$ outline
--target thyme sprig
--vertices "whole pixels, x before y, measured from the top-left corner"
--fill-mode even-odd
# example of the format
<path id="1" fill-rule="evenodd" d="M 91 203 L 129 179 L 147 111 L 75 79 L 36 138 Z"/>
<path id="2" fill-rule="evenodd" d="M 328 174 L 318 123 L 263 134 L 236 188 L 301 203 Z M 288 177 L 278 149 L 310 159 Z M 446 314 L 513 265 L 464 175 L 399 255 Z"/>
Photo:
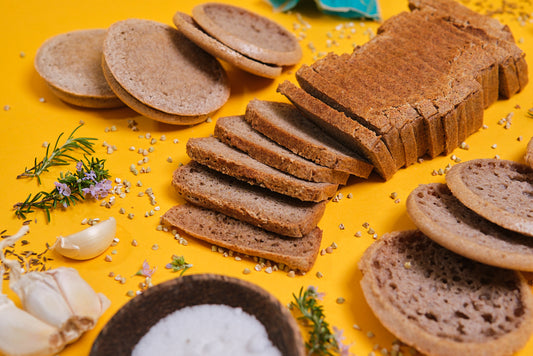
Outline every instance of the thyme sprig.
<path id="1" fill-rule="evenodd" d="M 78 161 L 76 167 L 76 172 L 73 173 L 69 171 L 65 173 L 61 172 L 53 190 L 49 192 L 41 191 L 34 195 L 30 194 L 25 201 L 17 203 L 14 206 L 16 216 L 25 220 L 27 214 L 32 213 L 37 209 L 44 210 L 48 223 L 50 220 L 50 210 L 54 209 L 59 206 L 65 208 L 85 199 L 86 195 L 89 195 L 96 199 L 103 198 L 107 196 L 112 187 L 111 182 L 107 179 L 111 176 L 106 168 L 105 170 L 105 160 L 84 156 L 85 161 Z"/>
<path id="2" fill-rule="evenodd" d="M 37 158 L 34 159 L 34 166 L 29 169 L 26 167 L 24 172 L 18 175 L 16 179 L 25 178 L 29 178 L 36 177 L 40 185 L 41 183 L 40 176 L 43 172 L 47 172 L 49 167 L 56 166 L 68 165 L 70 161 L 75 161 L 79 160 L 71 156 L 71 152 L 78 150 L 82 151 L 84 154 L 91 155 L 94 151 L 93 147 L 94 143 L 90 141 L 94 141 L 97 138 L 83 137 L 73 137 L 74 133 L 84 124 L 81 124 L 73 130 L 64 143 L 60 146 L 58 146 L 60 140 L 64 133 L 61 133 L 56 140 L 51 153 L 49 153 L 50 146 L 47 146 L 45 156 L 41 161 L 37 162 Z"/>
<path id="3" fill-rule="evenodd" d="M 301 287 L 298 297 L 293 293 L 294 301 L 291 301 L 290 306 L 292 309 L 297 308 L 301 314 L 297 318 L 305 327 L 309 328 L 309 337 L 305 344 L 309 355 L 326 356 L 341 355 L 341 349 L 337 338 L 335 334 L 331 332 L 329 325 L 326 321 L 322 305 L 319 304 L 318 300 L 321 296 L 314 287 L 310 287 L 305 290 Z"/>
<path id="4" fill-rule="evenodd" d="M 180 276 L 182 276 L 185 272 L 185 271 L 194 266 L 191 264 L 186 262 L 184 256 L 180 256 L 174 255 L 172 257 L 172 261 L 165 266 L 165 268 L 170 269 L 174 272 L 180 271 L 181 270 Z"/>

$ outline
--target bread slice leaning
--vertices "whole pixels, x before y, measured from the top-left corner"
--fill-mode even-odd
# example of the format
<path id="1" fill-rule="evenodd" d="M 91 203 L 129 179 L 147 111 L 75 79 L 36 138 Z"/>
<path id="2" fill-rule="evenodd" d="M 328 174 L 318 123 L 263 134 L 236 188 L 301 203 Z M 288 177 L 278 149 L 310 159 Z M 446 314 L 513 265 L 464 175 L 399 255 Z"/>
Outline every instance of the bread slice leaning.
<path id="1" fill-rule="evenodd" d="M 532 169 L 533 167 L 533 136 L 528 143 L 526 150 L 525 158 L 526 164 L 528 164 Z"/>
<path id="2" fill-rule="evenodd" d="M 305 201 L 311 201 L 318 202 L 329 199 L 335 195 L 337 191 L 338 185 L 331 183 L 321 183 L 311 182 L 300 179 L 278 170 L 256 160 L 245 153 L 225 144 L 214 137 L 210 137 L 190 138 L 187 143 L 186 148 L 188 156 L 197 162 L 217 171 L 253 185 L 257 185 L 278 193 L 293 197 Z"/>
<path id="3" fill-rule="evenodd" d="M 162 217 L 163 223 L 173 226 L 186 233 L 196 238 L 239 253 L 260 257 L 276 262 L 285 264 L 290 268 L 306 272 L 312 268 L 318 254 L 322 237 L 322 231 L 317 226 L 300 239 L 292 238 L 272 233 L 214 211 L 189 204 L 182 204 L 171 208 Z"/>
<path id="4" fill-rule="evenodd" d="M 214 210 L 262 228 L 282 235 L 294 237 L 302 237 L 311 231 L 315 227 L 325 211 L 326 201 L 316 203 L 303 201 L 276 193 L 260 187 L 254 186 L 208 168 L 196 162 L 192 161 L 176 169 L 173 175 L 172 185 L 183 198 L 193 204 Z"/>
<path id="5" fill-rule="evenodd" d="M 485 265 L 460 256 L 438 245 L 418 230 L 388 233 L 367 248 L 359 264 L 363 276 L 361 283 L 364 295 L 370 307 L 382 324 L 403 342 L 426 354 L 438 356 L 459 355 L 465 356 L 472 355 L 499 356 L 512 354 L 526 344 L 533 330 L 533 296 L 526 281 L 518 272 Z"/>

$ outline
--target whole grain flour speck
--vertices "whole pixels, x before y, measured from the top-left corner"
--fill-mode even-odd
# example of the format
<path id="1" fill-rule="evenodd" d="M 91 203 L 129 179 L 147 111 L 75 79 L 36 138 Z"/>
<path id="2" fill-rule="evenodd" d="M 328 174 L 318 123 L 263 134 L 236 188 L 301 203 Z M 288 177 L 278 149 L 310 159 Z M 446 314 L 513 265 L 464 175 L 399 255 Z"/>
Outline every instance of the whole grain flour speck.
<path id="1" fill-rule="evenodd" d="M 155 355 L 161 356 L 170 355 L 187 355 L 191 356 L 200 355 L 205 356 L 226 354 L 236 356 L 256 355 L 269 356 L 281 355 L 280 351 L 272 344 L 263 325 L 253 316 L 245 312 L 240 308 L 235 308 L 225 305 L 216 305 L 204 304 L 185 308 L 175 311 L 159 321 L 143 336 L 133 350 L 132 356 Z"/>

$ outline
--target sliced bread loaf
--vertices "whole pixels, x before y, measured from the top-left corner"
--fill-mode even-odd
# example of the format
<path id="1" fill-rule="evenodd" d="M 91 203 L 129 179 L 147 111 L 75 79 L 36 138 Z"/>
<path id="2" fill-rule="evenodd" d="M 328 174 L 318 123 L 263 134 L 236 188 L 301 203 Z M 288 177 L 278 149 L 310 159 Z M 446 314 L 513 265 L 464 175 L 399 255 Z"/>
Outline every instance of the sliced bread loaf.
<path id="1" fill-rule="evenodd" d="M 305 272 L 310 270 L 314 264 L 319 251 L 323 232 L 317 226 L 301 238 L 292 238 L 272 233 L 217 212 L 188 204 L 183 204 L 170 208 L 162 217 L 162 222 L 175 227 L 184 232 L 196 238 L 221 247 L 240 253 L 263 258 L 286 265 L 290 268 L 300 270 Z"/>
<path id="2" fill-rule="evenodd" d="M 533 168 L 513 161 L 497 159 L 475 159 L 456 164 L 446 173 L 446 182 L 455 197 L 463 204 L 486 219 L 507 229 L 533 237 Z"/>
<path id="3" fill-rule="evenodd" d="M 278 170 L 256 160 L 245 153 L 225 144 L 214 137 L 191 138 L 189 139 L 186 146 L 187 154 L 195 161 L 217 171 L 253 185 L 257 185 L 278 193 L 293 197 L 305 201 L 313 201 L 317 202 L 329 199 L 334 196 L 337 191 L 338 185 L 331 183 L 323 183 L 311 182 L 300 179 Z"/>
<path id="4" fill-rule="evenodd" d="M 176 169 L 173 175 L 172 185 L 183 198 L 194 204 L 223 213 L 239 220 L 245 221 L 253 225 L 282 235 L 294 237 L 302 237 L 311 231 L 317 224 L 324 213 L 326 202 L 324 201 L 318 203 L 306 202 L 276 193 L 260 187 L 251 185 L 224 174 L 217 172 L 193 161 Z"/>
<path id="5" fill-rule="evenodd" d="M 342 145 L 338 141 L 324 133 L 324 131 L 307 118 L 295 107 L 288 103 L 268 101 L 253 99 L 248 104 L 246 109 L 245 118 L 256 130 L 295 153 L 313 161 L 318 164 L 334 169 L 343 171 L 364 178 L 368 177 L 373 167 L 370 163 L 356 153 Z"/>
<path id="6" fill-rule="evenodd" d="M 310 181 L 327 183 L 346 184 L 349 177 L 348 173 L 331 169 L 317 164 L 300 156 L 271 140 L 252 128 L 250 124 L 244 119 L 244 116 L 230 116 L 219 118 L 216 123 L 214 131 L 214 135 L 220 140 L 246 153 L 251 157 L 270 166 L 302 179 Z"/>
<path id="7" fill-rule="evenodd" d="M 463 205 L 450 191 L 446 184 L 433 183 L 420 185 L 410 193 L 406 201 L 407 213 L 418 228 L 427 236 L 439 244 L 458 254 L 485 264 L 503 268 L 525 271 L 533 271 L 533 238 L 507 230 L 485 219 Z"/>
<path id="8" fill-rule="evenodd" d="M 533 330 L 533 297 L 526 281 L 518 272 L 478 263 L 447 250 L 417 230 L 390 233 L 373 243 L 364 254 L 359 264 L 363 276 L 361 283 L 364 295 L 371 309 L 386 328 L 402 341 L 425 354 L 438 356 L 459 355 L 479 355 L 494 356 L 511 355 L 526 344 Z"/>

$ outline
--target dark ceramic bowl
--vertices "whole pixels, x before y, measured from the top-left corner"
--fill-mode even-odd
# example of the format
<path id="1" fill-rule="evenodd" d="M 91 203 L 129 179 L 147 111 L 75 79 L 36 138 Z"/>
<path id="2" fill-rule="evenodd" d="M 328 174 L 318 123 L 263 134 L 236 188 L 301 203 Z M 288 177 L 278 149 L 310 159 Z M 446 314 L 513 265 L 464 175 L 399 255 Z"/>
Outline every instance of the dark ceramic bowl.
<path id="1" fill-rule="evenodd" d="M 154 324 L 167 315 L 183 307 L 204 304 L 223 304 L 233 307 L 239 307 L 249 314 L 255 316 L 264 326 L 272 343 L 277 347 L 284 356 L 305 356 L 305 349 L 299 327 L 288 309 L 279 302 L 273 295 L 261 288 L 249 282 L 226 276 L 211 274 L 200 274 L 180 277 L 160 284 L 150 288 L 127 303 L 112 317 L 100 332 L 92 346 L 90 356 L 123 355 L 130 355 L 135 346 Z"/>

